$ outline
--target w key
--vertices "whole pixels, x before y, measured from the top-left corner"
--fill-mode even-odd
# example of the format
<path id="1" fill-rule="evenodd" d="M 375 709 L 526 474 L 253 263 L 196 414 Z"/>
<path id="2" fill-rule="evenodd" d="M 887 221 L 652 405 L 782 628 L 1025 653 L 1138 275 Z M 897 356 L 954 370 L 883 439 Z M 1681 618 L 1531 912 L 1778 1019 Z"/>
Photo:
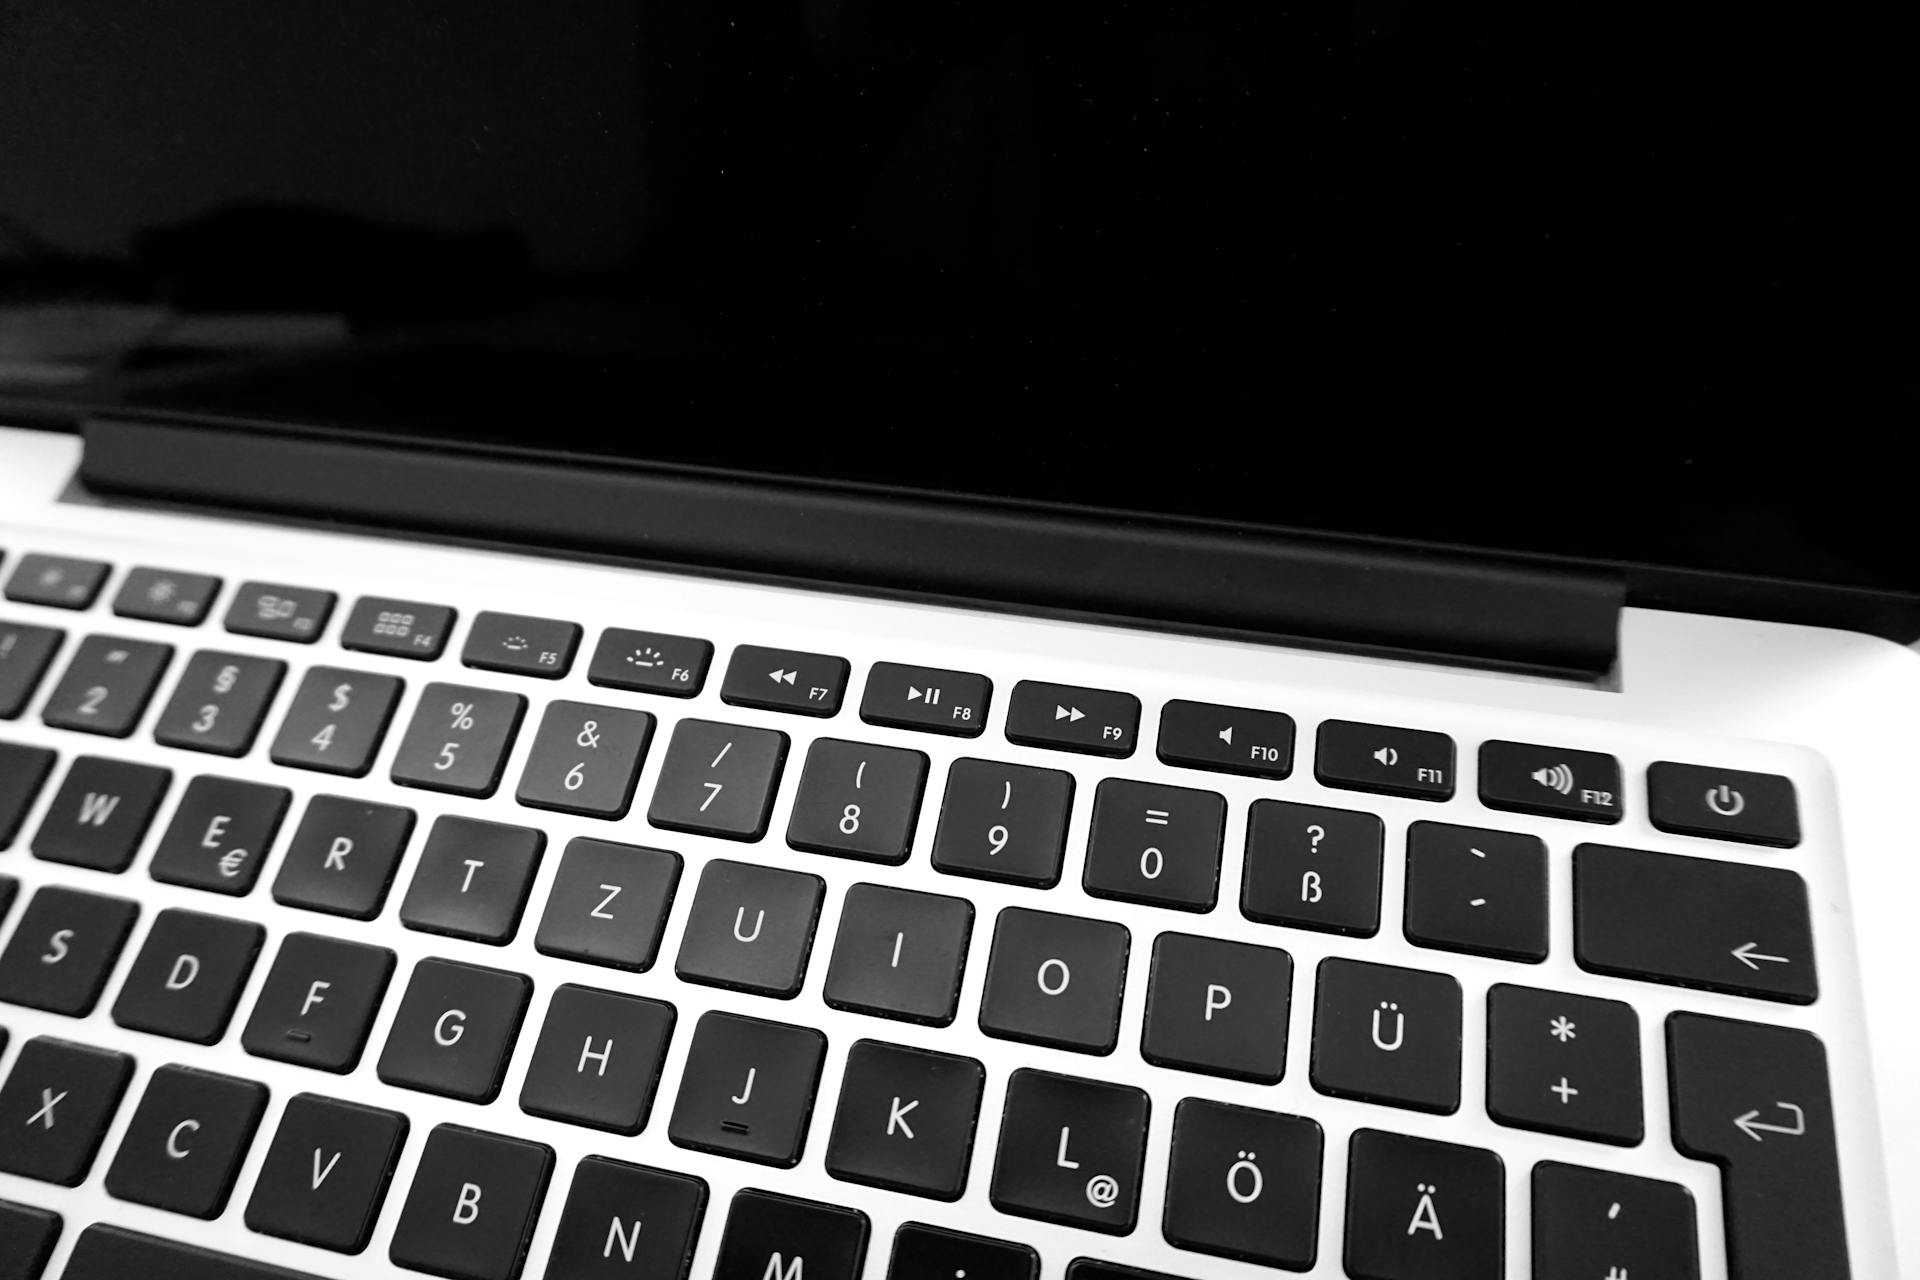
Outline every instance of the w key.
<path id="1" fill-rule="evenodd" d="M 1100 784 L 1095 801 L 1083 886 L 1093 896 L 1194 911 L 1211 910 L 1217 897 L 1226 801 L 1218 793 L 1108 778 Z"/>

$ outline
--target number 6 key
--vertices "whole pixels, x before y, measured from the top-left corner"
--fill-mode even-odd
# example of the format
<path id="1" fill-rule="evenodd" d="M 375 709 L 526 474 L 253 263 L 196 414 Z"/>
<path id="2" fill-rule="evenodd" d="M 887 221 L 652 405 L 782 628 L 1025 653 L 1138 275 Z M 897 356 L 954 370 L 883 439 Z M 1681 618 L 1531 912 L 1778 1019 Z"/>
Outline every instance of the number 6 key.
<path id="1" fill-rule="evenodd" d="M 627 814 L 655 721 L 650 713 L 558 700 L 546 708 L 517 791 L 518 802 L 526 806 L 615 820 Z"/>

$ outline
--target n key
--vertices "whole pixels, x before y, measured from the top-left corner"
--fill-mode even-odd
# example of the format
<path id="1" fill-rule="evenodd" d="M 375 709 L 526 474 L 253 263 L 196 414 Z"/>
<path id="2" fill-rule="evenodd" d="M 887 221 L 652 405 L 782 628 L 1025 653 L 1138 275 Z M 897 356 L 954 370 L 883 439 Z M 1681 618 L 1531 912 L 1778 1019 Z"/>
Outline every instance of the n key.
<path id="1" fill-rule="evenodd" d="M 85 1178 L 131 1077 L 134 1061 L 126 1055 L 43 1036 L 25 1042 L 4 1085 L 0 1087 L 0 1130 L 9 1136 L 0 1146 L 0 1171 L 66 1186 L 78 1186 Z"/>
<path id="2" fill-rule="evenodd" d="M 708 1187 L 698 1178 L 589 1155 L 577 1165 L 545 1274 L 570 1280 L 686 1280 L 691 1268 L 695 1240 L 707 1203 Z"/>

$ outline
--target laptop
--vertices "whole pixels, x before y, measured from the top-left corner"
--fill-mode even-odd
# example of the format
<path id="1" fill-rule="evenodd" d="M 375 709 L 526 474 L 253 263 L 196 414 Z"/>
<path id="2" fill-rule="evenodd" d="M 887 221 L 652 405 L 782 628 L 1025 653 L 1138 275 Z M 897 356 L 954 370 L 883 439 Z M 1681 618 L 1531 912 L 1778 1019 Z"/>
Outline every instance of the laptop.
<path id="1" fill-rule="evenodd" d="M 0 48 L 0 1277 L 918 1280 L 1878 1279 L 1920 1265 L 1920 1041 L 1909 1006 L 1920 581 L 1911 550 L 1913 195 L 1898 173 L 1910 7 L 1871 4 L 1847 22 L 1763 9 L 1642 14 L 1574 6 L 1503 15 L 1401 8 L 790 4 L 412 8 L 206 5 L 114 12 L 37 1 L 10 6 Z"/>

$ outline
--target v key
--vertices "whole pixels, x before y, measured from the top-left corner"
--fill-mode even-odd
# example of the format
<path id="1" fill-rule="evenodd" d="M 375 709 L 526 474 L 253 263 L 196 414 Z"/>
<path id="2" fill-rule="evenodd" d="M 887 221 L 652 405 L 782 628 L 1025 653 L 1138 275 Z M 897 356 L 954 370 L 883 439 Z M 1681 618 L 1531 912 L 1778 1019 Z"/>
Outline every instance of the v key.
<path id="1" fill-rule="evenodd" d="M 358 1253 L 366 1247 L 408 1130 L 408 1121 L 400 1114 L 312 1094 L 299 1094 L 290 1100 L 266 1157 L 244 1218 L 249 1229 L 345 1253 Z"/>

